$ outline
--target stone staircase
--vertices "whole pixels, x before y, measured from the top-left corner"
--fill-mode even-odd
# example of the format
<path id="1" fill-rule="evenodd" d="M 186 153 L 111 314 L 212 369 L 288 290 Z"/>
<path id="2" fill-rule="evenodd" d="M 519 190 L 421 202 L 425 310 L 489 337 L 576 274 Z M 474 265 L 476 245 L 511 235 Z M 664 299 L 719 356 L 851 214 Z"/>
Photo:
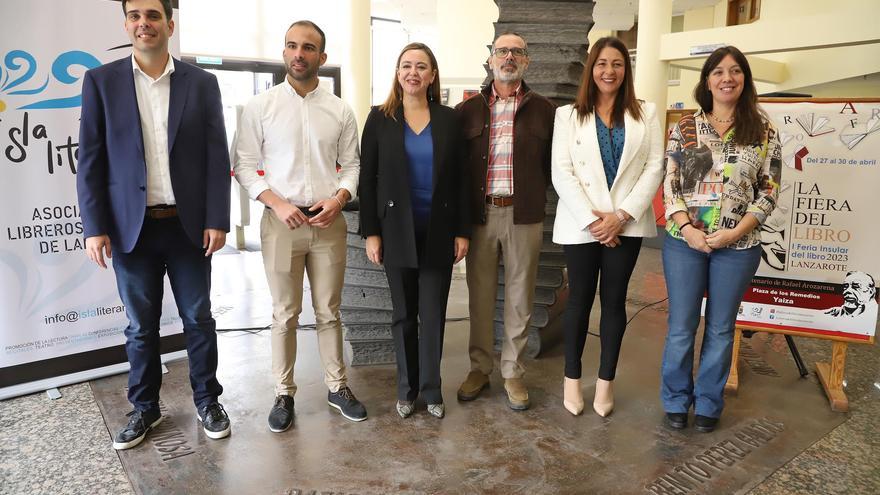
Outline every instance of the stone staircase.
<path id="1" fill-rule="evenodd" d="M 366 365 L 395 363 L 395 358 L 391 333 L 392 308 L 390 291 L 383 268 L 372 264 L 365 254 L 365 240 L 358 234 L 359 218 L 359 211 L 343 211 L 347 224 L 347 262 L 341 304 L 341 314 L 344 330 L 345 347 L 352 365 Z"/>
<path id="2" fill-rule="evenodd" d="M 558 197 L 551 186 L 547 191 L 546 217 L 543 225 L 544 231 L 544 238 L 540 256 L 526 351 L 528 357 L 535 358 L 561 340 L 561 316 L 568 298 L 567 276 L 565 270 L 565 262 L 562 247 L 552 242 L 552 231 Z M 495 323 L 495 348 L 499 351 L 504 334 L 503 327 L 504 282 L 502 265 L 499 271 L 499 288 L 496 301 Z"/>
<path id="3" fill-rule="evenodd" d="M 499 10 L 499 18 L 495 25 L 496 36 L 504 32 L 512 31 L 523 35 L 528 43 L 530 64 L 524 78 L 533 90 L 553 100 L 561 105 L 570 103 L 574 100 L 586 57 L 588 46 L 587 36 L 594 23 L 592 16 L 595 0 L 496 0 Z M 491 79 L 491 71 L 486 64 L 487 77 L 485 83 Z"/>

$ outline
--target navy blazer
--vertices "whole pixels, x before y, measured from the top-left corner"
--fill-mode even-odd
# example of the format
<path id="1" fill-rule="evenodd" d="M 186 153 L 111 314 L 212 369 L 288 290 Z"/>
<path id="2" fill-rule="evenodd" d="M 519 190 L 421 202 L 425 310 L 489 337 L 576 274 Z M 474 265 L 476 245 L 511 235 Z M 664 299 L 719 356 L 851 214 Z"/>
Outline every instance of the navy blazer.
<path id="1" fill-rule="evenodd" d="M 433 190 L 424 259 L 419 260 L 416 247 L 414 222 L 411 204 L 408 161 L 404 144 L 403 109 L 399 108 L 394 119 L 389 118 L 377 107 L 373 108 L 365 124 L 362 138 L 359 189 L 361 236 L 381 235 L 383 239 L 383 263 L 389 266 L 417 268 L 420 264 L 438 267 L 451 266 L 454 260 L 454 237 L 471 237 L 468 175 L 464 170 L 464 145 L 459 117 L 453 109 L 432 102 L 429 107 L 433 147 Z"/>
<path id="2" fill-rule="evenodd" d="M 135 247 L 144 221 L 146 205 L 146 167 L 142 132 L 135 88 L 132 58 L 129 56 L 86 72 L 83 80 L 77 178 L 77 189 L 84 236 L 109 235 L 113 249 L 127 254 Z M 211 228 L 229 232 L 230 190 L 230 164 L 219 87 L 215 76 L 203 70 L 175 59 L 175 71 L 171 74 L 168 125 L 168 139 L 170 178 L 180 221 L 188 237 L 198 247 L 202 246 L 204 229 Z"/>

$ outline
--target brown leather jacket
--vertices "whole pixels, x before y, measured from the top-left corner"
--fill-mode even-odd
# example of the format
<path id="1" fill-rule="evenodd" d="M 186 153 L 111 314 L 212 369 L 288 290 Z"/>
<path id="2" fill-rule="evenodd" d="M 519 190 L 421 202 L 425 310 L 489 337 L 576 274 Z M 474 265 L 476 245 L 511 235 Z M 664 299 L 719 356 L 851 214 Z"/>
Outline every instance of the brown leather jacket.
<path id="1" fill-rule="evenodd" d="M 514 146 L 513 155 L 514 199 L 514 224 L 526 224 L 542 222 L 545 215 L 546 190 L 550 182 L 552 133 L 556 107 L 554 103 L 529 89 L 526 83 L 522 82 L 523 97 L 514 117 Z M 489 150 L 489 126 L 491 113 L 488 102 L 492 92 L 491 82 L 478 94 L 460 103 L 456 108 L 460 113 L 466 148 L 465 157 L 467 170 L 470 174 L 471 191 L 472 221 L 477 224 L 485 224 L 487 206 L 485 201 Z"/>

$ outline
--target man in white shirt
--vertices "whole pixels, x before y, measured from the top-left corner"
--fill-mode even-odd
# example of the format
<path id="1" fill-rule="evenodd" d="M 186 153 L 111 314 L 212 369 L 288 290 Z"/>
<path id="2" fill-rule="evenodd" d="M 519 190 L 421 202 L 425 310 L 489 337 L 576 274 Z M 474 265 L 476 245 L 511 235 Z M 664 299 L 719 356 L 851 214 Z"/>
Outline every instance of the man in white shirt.
<path id="1" fill-rule="evenodd" d="M 277 433 L 287 430 L 292 425 L 296 387 L 293 376 L 296 353 L 296 330 L 302 306 L 304 270 L 309 278 L 320 355 L 328 388 L 328 404 L 337 409 L 350 421 L 366 420 L 366 410 L 347 387 L 342 349 L 342 330 L 339 310 L 346 258 L 346 223 L 340 211 L 357 189 L 359 166 L 357 126 L 352 109 L 339 98 L 319 86 L 318 69 L 326 60 L 324 32 L 312 22 L 303 20 L 293 23 L 286 33 L 283 57 L 287 73 L 286 81 L 250 100 L 242 114 L 233 155 L 235 177 L 252 197 L 267 205 L 260 225 L 264 265 L 273 302 L 273 321 L 271 329 L 272 363 L 276 397 L 268 419 L 270 430 Z M 258 164 L 263 165 L 264 177 L 258 174 Z"/>
<path id="2" fill-rule="evenodd" d="M 170 57 L 167 43 L 174 30 L 171 0 L 122 0 L 126 29 L 132 43 L 133 55 L 88 71 L 83 78 L 77 189 L 88 258 L 104 269 L 111 255 L 118 290 L 128 317 L 125 348 L 130 365 L 127 396 L 134 408 L 126 425 L 114 437 L 113 448 L 126 449 L 139 445 L 151 429 L 160 423 L 159 394 L 162 378 L 159 337 L 164 277 L 167 272 L 184 330 L 194 402 L 206 436 L 216 439 L 230 435 L 230 421 L 218 399 L 223 389 L 217 379 L 218 349 L 210 302 L 211 254 L 223 247 L 229 227 L 230 169 L 219 88 L 214 75 Z"/>

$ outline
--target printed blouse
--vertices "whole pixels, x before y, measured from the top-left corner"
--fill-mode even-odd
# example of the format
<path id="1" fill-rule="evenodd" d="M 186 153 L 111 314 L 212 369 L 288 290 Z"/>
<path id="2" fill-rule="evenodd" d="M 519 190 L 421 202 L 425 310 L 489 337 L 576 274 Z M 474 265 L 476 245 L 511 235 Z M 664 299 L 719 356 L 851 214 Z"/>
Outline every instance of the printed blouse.
<path id="1" fill-rule="evenodd" d="M 666 150 L 666 173 L 664 183 L 664 198 L 667 233 L 679 239 L 684 239 L 678 227 L 670 218 L 678 211 L 687 211 L 693 226 L 708 234 L 720 229 L 730 229 L 736 227 L 746 213 L 752 213 L 762 225 L 776 206 L 781 180 L 781 147 L 777 131 L 771 123 L 766 122 L 763 140 L 750 145 L 735 144 L 733 127 L 722 138 L 700 110 L 694 114 L 684 116 L 672 130 Z M 760 226 L 729 246 L 734 249 L 745 249 L 760 244 Z"/>

